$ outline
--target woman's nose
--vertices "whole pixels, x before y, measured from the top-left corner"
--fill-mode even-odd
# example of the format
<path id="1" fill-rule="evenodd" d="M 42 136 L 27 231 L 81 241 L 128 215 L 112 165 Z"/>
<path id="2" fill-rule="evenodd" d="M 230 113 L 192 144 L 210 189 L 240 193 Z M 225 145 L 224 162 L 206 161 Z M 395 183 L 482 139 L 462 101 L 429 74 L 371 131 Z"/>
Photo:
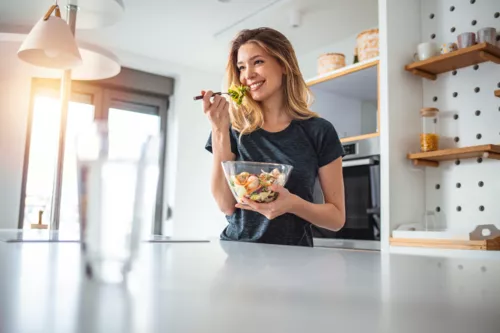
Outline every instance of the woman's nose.
<path id="1" fill-rule="evenodd" d="M 252 67 L 250 67 L 246 70 L 245 74 L 245 78 L 246 80 L 250 80 L 254 78 L 256 74 L 256 73 Z"/>

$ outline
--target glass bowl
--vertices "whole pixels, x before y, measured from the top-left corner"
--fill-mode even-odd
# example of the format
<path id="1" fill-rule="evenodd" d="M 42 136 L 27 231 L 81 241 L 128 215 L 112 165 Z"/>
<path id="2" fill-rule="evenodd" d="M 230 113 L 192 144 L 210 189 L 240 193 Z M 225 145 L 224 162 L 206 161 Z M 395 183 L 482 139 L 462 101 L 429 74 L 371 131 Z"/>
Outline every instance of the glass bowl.
<path id="1" fill-rule="evenodd" d="M 236 200 L 241 204 L 244 197 L 250 200 L 260 203 L 268 203 L 276 200 L 277 196 L 276 192 L 269 189 L 274 182 L 284 187 L 287 182 L 293 167 L 289 165 L 283 164 L 255 162 L 237 161 L 224 161 L 222 164 L 227 182 Z"/>

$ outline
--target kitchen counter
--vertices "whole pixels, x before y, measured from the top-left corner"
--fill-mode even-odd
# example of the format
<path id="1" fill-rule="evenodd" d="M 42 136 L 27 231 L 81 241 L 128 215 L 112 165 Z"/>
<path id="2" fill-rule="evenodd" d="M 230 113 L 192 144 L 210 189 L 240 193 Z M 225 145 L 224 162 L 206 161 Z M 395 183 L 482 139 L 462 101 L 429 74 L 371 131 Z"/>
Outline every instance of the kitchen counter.
<path id="1" fill-rule="evenodd" d="M 472 259 L 383 254 L 373 251 L 353 251 L 325 248 L 306 248 L 230 242 L 216 241 L 201 243 L 143 243 L 140 260 L 131 276 L 127 287 L 100 285 L 84 278 L 79 243 L 0 243 L 0 333 L 42 332 L 60 333 L 79 332 L 212 332 L 216 333 L 251 332 L 379 332 L 383 333 L 436 332 L 498 333 L 500 329 L 500 258 Z"/>

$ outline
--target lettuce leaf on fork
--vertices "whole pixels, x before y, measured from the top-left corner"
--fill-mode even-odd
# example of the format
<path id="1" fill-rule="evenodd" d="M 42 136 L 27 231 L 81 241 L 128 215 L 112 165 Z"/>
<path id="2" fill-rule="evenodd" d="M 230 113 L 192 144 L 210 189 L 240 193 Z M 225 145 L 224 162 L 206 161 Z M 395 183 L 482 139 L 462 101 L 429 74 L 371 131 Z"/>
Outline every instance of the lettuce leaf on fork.
<path id="1" fill-rule="evenodd" d="M 233 85 L 228 89 L 228 93 L 231 98 L 238 104 L 236 105 L 241 105 L 246 94 L 248 90 L 248 86 L 242 86 L 244 85 L 238 86 Z"/>

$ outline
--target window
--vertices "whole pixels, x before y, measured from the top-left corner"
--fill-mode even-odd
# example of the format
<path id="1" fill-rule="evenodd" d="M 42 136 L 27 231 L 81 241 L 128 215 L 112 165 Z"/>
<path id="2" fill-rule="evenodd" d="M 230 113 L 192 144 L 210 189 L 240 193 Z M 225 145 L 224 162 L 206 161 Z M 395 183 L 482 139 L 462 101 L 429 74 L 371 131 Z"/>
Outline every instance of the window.
<path id="1" fill-rule="evenodd" d="M 146 135 L 161 135 L 163 142 L 162 146 L 166 148 L 167 109 L 168 101 L 167 97 L 161 98 L 147 95 L 100 88 L 93 85 L 74 82 L 68 113 L 64 143 L 64 153 L 59 226 L 49 226 L 54 229 L 78 233 L 79 227 L 78 198 L 76 168 L 76 158 L 74 146 L 76 135 L 82 128 L 92 123 L 93 119 L 107 119 L 111 128 L 130 130 L 130 139 L 126 142 L 118 142 L 110 147 L 110 153 L 126 150 Z M 58 83 L 52 80 L 35 79 L 33 83 L 33 88 L 25 158 L 19 227 L 29 229 L 32 223 L 37 223 L 41 211 L 43 224 L 50 224 L 52 214 L 54 186 L 57 170 L 60 113 Z M 164 199 L 163 192 L 165 175 L 165 150 L 159 153 L 161 158 L 160 175 L 158 185 L 155 221 L 151 231 L 156 234 L 160 234 Z"/>

